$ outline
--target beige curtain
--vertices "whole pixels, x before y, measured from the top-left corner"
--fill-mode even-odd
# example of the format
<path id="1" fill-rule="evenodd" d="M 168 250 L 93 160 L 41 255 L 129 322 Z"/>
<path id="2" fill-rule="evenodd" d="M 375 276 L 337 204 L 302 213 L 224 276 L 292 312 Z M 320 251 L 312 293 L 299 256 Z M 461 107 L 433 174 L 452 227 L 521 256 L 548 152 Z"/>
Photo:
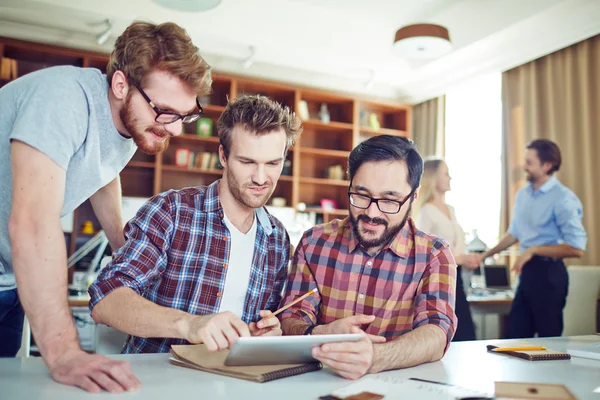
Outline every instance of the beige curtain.
<path id="1" fill-rule="evenodd" d="M 445 95 L 413 106 L 412 111 L 413 118 L 412 123 L 412 137 L 419 150 L 420 156 L 427 157 L 432 156 L 443 157 L 445 154 Z"/>
<path id="2" fill-rule="evenodd" d="M 562 165 L 557 175 L 560 181 L 574 191 L 583 203 L 584 213 L 583 221 L 588 235 L 587 255 L 579 261 L 569 259 L 569 263 L 600 265 L 600 163 L 598 159 L 600 155 L 600 35 L 599 35 L 503 73 L 502 85 L 503 107 L 503 174 L 501 232 L 505 232 L 510 220 L 516 191 L 527 183 L 522 168 L 526 146 L 532 139 L 545 138 L 555 141 L 561 149 Z"/>

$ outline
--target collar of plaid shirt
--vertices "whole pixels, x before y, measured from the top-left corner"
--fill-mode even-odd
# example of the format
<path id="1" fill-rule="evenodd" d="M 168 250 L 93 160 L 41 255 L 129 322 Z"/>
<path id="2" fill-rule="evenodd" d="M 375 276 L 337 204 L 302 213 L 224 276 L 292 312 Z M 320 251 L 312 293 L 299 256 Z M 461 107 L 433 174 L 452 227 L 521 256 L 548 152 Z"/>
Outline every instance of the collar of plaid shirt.
<path id="1" fill-rule="evenodd" d="M 220 217 L 223 218 L 223 208 L 218 194 L 219 184 L 221 181 L 220 179 L 207 186 L 207 191 L 202 206 L 202 210 L 209 213 L 212 212 L 219 212 Z M 275 227 L 271 222 L 269 216 L 264 207 L 261 207 L 256 210 L 255 214 L 259 223 L 267 235 L 271 235 Z"/>

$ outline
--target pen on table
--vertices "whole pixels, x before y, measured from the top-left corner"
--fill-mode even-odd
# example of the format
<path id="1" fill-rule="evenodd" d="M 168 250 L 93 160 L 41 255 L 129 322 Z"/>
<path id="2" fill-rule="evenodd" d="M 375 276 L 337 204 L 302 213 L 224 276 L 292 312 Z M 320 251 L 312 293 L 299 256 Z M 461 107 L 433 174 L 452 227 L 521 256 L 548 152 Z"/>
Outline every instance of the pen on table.
<path id="1" fill-rule="evenodd" d="M 312 290 L 300 297 L 288 304 L 274 312 L 273 314 L 269 316 L 269 318 L 275 316 L 280 313 L 284 311 L 295 304 L 301 301 L 307 297 L 313 294 L 317 293 L 318 290 L 319 289 L 315 288 Z"/>
<path id="2" fill-rule="evenodd" d="M 509 347 L 503 348 L 499 347 L 491 350 L 495 351 L 493 352 L 500 352 L 521 351 L 531 351 L 546 350 L 546 347 L 542 346 L 525 346 L 523 347 Z"/>

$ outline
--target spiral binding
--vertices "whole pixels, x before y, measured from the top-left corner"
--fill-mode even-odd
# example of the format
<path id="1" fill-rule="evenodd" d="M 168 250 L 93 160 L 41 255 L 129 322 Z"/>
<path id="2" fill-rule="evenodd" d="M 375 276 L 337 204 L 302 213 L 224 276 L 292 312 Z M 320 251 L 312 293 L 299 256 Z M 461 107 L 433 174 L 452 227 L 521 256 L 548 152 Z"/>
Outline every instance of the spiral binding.
<path id="1" fill-rule="evenodd" d="M 262 382 L 266 382 L 278 379 L 292 376 L 315 371 L 322 369 L 322 363 L 313 363 L 299 366 L 266 373 L 263 376 Z"/>

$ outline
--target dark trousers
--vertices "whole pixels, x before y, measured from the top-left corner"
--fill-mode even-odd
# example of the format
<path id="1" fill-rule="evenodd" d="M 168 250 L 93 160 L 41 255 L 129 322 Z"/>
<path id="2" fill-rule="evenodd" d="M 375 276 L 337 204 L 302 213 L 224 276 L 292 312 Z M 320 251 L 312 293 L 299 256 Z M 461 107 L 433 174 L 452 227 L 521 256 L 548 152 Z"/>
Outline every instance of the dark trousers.
<path id="1" fill-rule="evenodd" d="M 455 310 L 458 320 L 458 324 L 452 341 L 463 341 L 476 340 L 475 328 L 470 309 L 464 290 L 462 275 L 462 269 L 459 265 L 457 269 L 456 290 L 456 299 Z"/>
<path id="2" fill-rule="evenodd" d="M 531 338 L 537 333 L 539 337 L 561 336 L 563 328 L 563 309 L 565 305 L 568 288 L 568 273 L 562 260 L 536 256 L 524 265 L 521 275 L 520 282 L 512 306 L 508 322 L 508 338 Z"/>
<path id="3" fill-rule="evenodd" d="M 0 357 L 15 357 L 21 347 L 22 331 L 24 319 L 24 312 L 19 300 L 17 289 L 5 291 L 0 291 Z"/>

